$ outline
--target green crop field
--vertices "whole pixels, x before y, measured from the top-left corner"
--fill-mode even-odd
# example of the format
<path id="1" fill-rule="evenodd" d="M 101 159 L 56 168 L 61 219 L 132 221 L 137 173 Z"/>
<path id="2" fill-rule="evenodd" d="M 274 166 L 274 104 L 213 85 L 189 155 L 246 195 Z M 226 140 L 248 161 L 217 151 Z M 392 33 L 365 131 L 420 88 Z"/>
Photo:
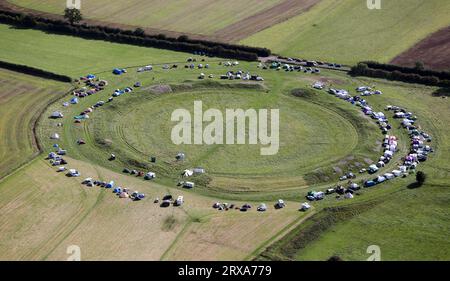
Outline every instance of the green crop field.
<path id="1" fill-rule="evenodd" d="M 155 49 L 91 40 L 81 40 L 71 36 L 51 35 L 38 30 L 15 29 L 9 26 L 0 24 L 0 36 L 2 39 L 2 43 L 0 47 L 0 60 L 28 65 L 57 73 L 68 75 L 74 77 L 81 75 L 85 75 L 89 72 L 101 72 L 105 71 L 109 72 L 115 67 L 122 67 L 160 63 L 176 62 L 185 61 L 186 54 L 168 51 L 161 52 Z"/>
<path id="2" fill-rule="evenodd" d="M 68 90 L 71 86 L 63 83 L 41 80 L 33 77 L 4 70 L 0 70 L 0 116 L 2 116 L 0 120 L 0 178 L 15 169 L 34 156 L 38 151 L 33 134 L 33 128 L 38 118 L 47 105 L 53 100 L 57 99 Z"/>
<path id="3" fill-rule="evenodd" d="M 15 97 L 6 104 L 0 103 L 2 119 L 9 120 L 20 116 L 25 121 L 0 123 L 1 153 L 23 148 L 10 148 L 7 144 L 16 144 L 16 130 L 27 136 L 30 122 L 49 102 L 49 96 L 60 94 L 61 98 L 45 107 L 35 131 L 45 153 L 0 181 L 0 260 L 66 260 L 68 246 L 79 245 L 82 260 L 237 260 L 266 259 L 323 260 L 335 254 L 346 260 L 364 260 L 370 255 L 365 251 L 369 245 L 380 245 L 383 260 L 448 260 L 450 255 L 445 235 L 449 231 L 448 215 L 450 163 L 449 99 L 432 95 L 437 88 L 376 79 L 352 77 L 342 71 L 324 70 L 316 74 L 262 68 L 258 62 L 241 62 L 235 66 L 225 66 L 225 60 L 182 53 L 89 40 L 0 25 L 0 36 L 7 39 L 0 47 L 0 60 L 28 65 L 75 77 L 92 73 L 109 82 L 105 90 L 80 99 L 78 104 L 61 105 L 71 99 L 66 85 L 4 71 L 0 72 L 3 85 L 15 85 L 12 90 L 6 86 L 1 88 Z M 174 145 L 170 137 L 175 122 L 170 121 L 171 113 L 183 107 L 191 112 L 195 101 L 203 101 L 204 109 L 280 109 L 280 149 L 276 156 L 260 156 L 260 145 Z M 413 188 L 414 174 L 358 191 L 353 199 L 336 198 L 334 194 L 312 203 L 312 208 L 305 213 L 298 210 L 308 191 L 326 189 L 339 183 L 338 177 L 349 170 L 356 174 L 355 183 L 395 169 L 409 150 L 410 140 L 406 130 L 384 108 L 388 105 L 399 105 L 418 116 L 417 125 L 432 136 L 433 153 L 418 168 L 429 176 L 421 188 Z M 390 162 L 375 175 L 359 174 L 359 170 L 376 161 L 382 153 L 381 142 L 384 137 L 374 120 L 362 114 L 360 108 L 320 90 L 313 90 L 311 85 L 318 80 L 333 88 L 346 89 L 354 96 L 356 87 L 367 84 L 384 94 L 364 97 L 375 110 L 385 112 L 393 126 L 389 133 L 399 137 L 398 151 Z M 145 193 L 147 197 L 140 201 L 119 198 L 108 189 L 80 184 L 87 177 L 103 181 L 115 181 L 116 185 Z M 48 153 L 55 150 L 54 143 L 67 151 L 65 168 L 80 170 L 81 178 L 70 178 L 59 172 L 45 159 Z M 196 186 L 189 190 L 178 186 L 183 169 L 204 167 L 207 174 L 190 177 Z M 238 70 L 262 76 L 265 81 L 222 80 L 219 75 Z M 167 194 L 185 196 L 183 206 L 163 208 L 153 201 Z M 216 202 L 234 203 L 237 207 L 249 202 L 254 207 L 245 213 L 233 208 L 222 212 L 211 207 Z M 121 172 L 124 168 L 156 172 L 157 178 L 150 181 Z M 89 113 L 89 119 L 74 123 L 74 117 L 100 101 L 107 103 Z M 133 86 L 138 81 L 143 86 L 106 102 L 115 90 Z M 29 110 L 20 110 L 20 86 L 34 99 L 26 102 Z M 209 68 L 197 69 L 185 68 L 187 58 L 191 56 Z M 288 207 L 278 210 L 273 208 L 277 199 L 285 199 Z M 127 73 L 118 76 L 111 73 L 115 66 L 127 68 Z M 153 71 L 137 72 L 138 65 L 153 65 Z M 56 120 L 48 118 L 55 111 L 62 111 L 64 118 Z M 186 161 L 176 162 L 174 156 L 179 152 L 186 153 Z M 256 207 L 263 202 L 268 206 L 267 212 L 257 212 Z M 12 158 L 10 165 L 21 165 L 25 158 Z M 55 132 L 61 136 L 60 140 L 49 139 Z M 178 66 L 166 70 L 163 64 Z M 112 152 L 117 156 L 115 160 L 108 160 Z M 85 84 L 75 82 L 73 86 L 80 88 Z M 33 155 L 30 147 L 24 155 Z M 152 156 L 156 157 L 156 164 L 149 161 Z M 198 79 L 200 73 L 206 74 L 203 80 Z M 47 97 L 38 100 L 38 93 Z M 79 146 L 81 138 L 87 143 Z"/>
<path id="4" fill-rule="evenodd" d="M 448 13 L 450 6 L 450 2 L 443 0 L 431 0 L 427 1 L 415 0 L 382 1 L 381 10 L 371 10 L 367 8 L 366 1 L 354 0 L 343 1 L 331 0 L 323 0 L 307 12 L 251 36 L 240 42 L 244 44 L 267 47 L 276 53 L 288 56 L 336 62 L 347 64 L 354 64 L 359 61 L 366 60 L 376 60 L 382 62 L 388 62 L 396 56 L 405 51 L 430 34 L 450 24 Z"/>
<path id="5" fill-rule="evenodd" d="M 86 18 L 131 25 L 156 28 L 156 29 L 209 35 L 220 29 L 253 15 L 260 11 L 278 4 L 282 0 L 250 0 L 246 1 L 232 0 L 225 1 L 205 0 L 198 0 L 194 1 L 186 0 L 168 0 L 164 1 L 154 0 L 147 1 L 133 0 L 129 1 L 113 0 L 82 0 L 81 9 Z M 57 0 L 42 1 L 28 0 L 12 0 L 11 3 L 21 6 L 41 11 L 57 14 L 63 14 L 66 2 Z"/>

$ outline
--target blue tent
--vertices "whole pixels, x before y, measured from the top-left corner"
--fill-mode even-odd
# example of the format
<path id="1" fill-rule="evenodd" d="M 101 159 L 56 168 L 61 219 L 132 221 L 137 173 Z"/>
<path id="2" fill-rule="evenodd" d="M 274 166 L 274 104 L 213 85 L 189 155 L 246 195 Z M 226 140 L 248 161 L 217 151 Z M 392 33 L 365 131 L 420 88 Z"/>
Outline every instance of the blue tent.
<path id="1" fill-rule="evenodd" d="M 55 148 L 58 148 L 60 146 L 57 144 L 53 144 L 54 149 Z"/>
<path id="2" fill-rule="evenodd" d="M 114 181 L 110 181 L 105 187 L 106 188 L 113 188 L 114 186 Z"/>
<path id="3" fill-rule="evenodd" d="M 140 199 L 144 199 L 145 198 L 145 194 L 141 193 L 139 194 L 138 194 L 137 198 Z"/>
<path id="4" fill-rule="evenodd" d="M 367 180 L 364 184 L 365 187 L 371 187 L 376 185 L 376 183 L 374 181 L 370 180 L 368 182 Z"/>
<path id="5" fill-rule="evenodd" d="M 114 68 L 116 69 L 113 69 L 113 74 L 117 75 L 121 75 L 123 72 L 124 71 L 118 68 Z"/>
<path id="6" fill-rule="evenodd" d="M 70 102 L 70 103 L 74 104 L 78 104 L 78 102 L 79 102 L 77 97 L 75 97 L 71 99 Z"/>
<path id="7" fill-rule="evenodd" d="M 120 187 L 116 187 L 115 189 L 114 187 L 113 193 L 115 193 L 120 194 L 122 192 L 122 188 Z"/>
<path id="8" fill-rule="evenodd" d="M 96 77 L 96 76 L 92 74 L 88 74 L 86 77 L 86 78 L 91 79 L 95 79 Z"/>

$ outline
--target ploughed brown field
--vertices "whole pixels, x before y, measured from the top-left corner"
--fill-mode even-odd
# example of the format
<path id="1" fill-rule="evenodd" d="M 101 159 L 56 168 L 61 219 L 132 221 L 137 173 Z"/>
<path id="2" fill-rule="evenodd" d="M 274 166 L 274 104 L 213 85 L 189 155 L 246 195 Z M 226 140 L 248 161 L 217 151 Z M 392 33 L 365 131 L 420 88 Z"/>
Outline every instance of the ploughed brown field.
<path id="1" fill-rule="evenodd" d="M 401 54 L 391 61 L 393 64 L 405 66 L 414 66 L 417 61 L 421 61 L 427 69 L 450 71 L 450 26 L 449 26 L 434 33 L 418 43 L 410 49 Z"/>
<path id="2" fill-rule="evenodd" d="M 215 32 L 214 36 L 222 40 L 234 42 L 248 37 L 253 34 L 289 19 L 309 9 L 321 0 L 286 0 L 281 3 L 235 23 Z"/>

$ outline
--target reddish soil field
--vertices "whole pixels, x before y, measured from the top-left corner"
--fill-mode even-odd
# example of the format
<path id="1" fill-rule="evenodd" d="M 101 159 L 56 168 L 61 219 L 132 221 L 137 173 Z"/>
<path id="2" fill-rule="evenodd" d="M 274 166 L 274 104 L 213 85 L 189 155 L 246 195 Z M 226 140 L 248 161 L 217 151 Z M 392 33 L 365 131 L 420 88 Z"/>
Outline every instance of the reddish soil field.
<path id="1" fill-rule="evenodd" d="M 418 43 L 410 49 L 396 57 L 390 63 L 403 66 L 414 66 L 417 61 L 420 61 L 424 63 L 425 68 L 429 69 L 450 71 L 450 27 L 447 27 L 434 33 Z"/>
<path id="2" fill-rule="evenodd" d="M 281 3 L 235 23 L 215 32 L 214 36 L 221 39 L 222 41 L 229 42 L 238 41 L 267 28 L 287 20 L 309 9 L 321 0 L 286 0 Z"/>

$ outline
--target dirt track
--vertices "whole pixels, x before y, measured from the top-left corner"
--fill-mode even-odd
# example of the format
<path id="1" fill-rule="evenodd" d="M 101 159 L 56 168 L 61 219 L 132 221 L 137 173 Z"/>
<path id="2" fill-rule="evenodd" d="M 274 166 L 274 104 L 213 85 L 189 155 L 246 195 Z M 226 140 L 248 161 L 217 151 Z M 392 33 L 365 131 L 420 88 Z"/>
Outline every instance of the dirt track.
<path id="1" fill-rule="evenodd" d="M 235 42 L 245 38 L 255 33 L 287 20 L 307 10 L 321 0 L 286 0 L 281 3 L 235 23 L 215 32 L 213 36 L 219 38 L 223 41 L 228 42 Z"/>
<path id="2" fill-rule="evenodd" d="M 450 71 L 450 26 L 449 26 L 432 34 L 392 60 L 391 63 L 404 66 L 414 66 L 417 61 L 423 62 L 426 68 L 437 70 L 443 70 Z"/>

